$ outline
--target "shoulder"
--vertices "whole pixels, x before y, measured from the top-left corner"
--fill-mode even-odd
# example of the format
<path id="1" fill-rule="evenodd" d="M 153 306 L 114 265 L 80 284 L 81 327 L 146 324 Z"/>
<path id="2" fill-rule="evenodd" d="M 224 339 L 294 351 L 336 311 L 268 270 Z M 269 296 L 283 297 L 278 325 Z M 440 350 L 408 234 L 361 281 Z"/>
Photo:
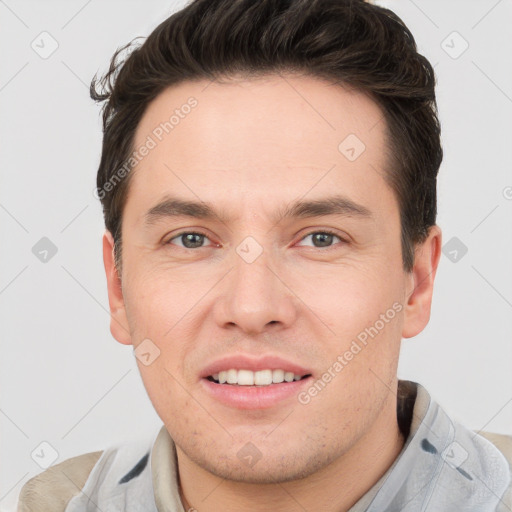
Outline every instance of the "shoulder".
<path id="1" fill-rule="evenodd" d="M 481 431 L 476 433 L 489 441 L 498 449 L 508 462 L 511 478 L 509 484 L 501 498 L 500 504 L 496 510 L 499 512 L 510 510 L 512 503 L 512 435 L 493 433 L 491 432 Z"/>
<path id="2" fill-rule="evenodd" d="M 68 503 L 74 496 L 79 494 L 85 484 L 90 473 L 103 453 L 102 451 L 95 451 L 70 458 L 49 468 L 27 481 L 22 488 L 19 497 L 17 512 L 53 511 L 57 512 L 64 511 Z"/>
<path id="3" fill-rule="evenodd" d="M 480 431 L 478 434 L 490 441 L 493 445 L 497 447 L 501 453 L 505 456 L 510 466 L 512 466 L 512 435 L 493 433 L 492 432 Z"/>
<path id="4" fill-rule="evenodd" d="M 154 440 L 153 435 L 150 439 L 143 437 L 136 439 L 120 441 L 101 451 L 91 452 L 67 459 L 47 469 L 26 482 L 19 495 L 17 512 L 65 512 L 89 510 L 89 502 L 94 503 L 98 510 L 155 510 L 153 505 L 152 478 L 150 455 Z"/>

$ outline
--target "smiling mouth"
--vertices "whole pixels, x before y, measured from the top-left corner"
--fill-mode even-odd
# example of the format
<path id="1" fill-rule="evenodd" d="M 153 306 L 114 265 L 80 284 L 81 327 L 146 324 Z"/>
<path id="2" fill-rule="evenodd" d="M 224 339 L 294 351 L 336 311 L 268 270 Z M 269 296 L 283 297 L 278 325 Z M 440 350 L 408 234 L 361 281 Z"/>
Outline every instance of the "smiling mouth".
<path id="1" fill-rule="evenodd" d="M 311 374 L 299 375 L 279 369 L 271 370 L 272 369 L 258 371 L 230 369 L 207 377 L 206 380 L 220 385 L 224 384 L 236 386 L 246 386 L 261 387 L 270 386 L 274 384 L 285 384 L 311 377 Z"/>

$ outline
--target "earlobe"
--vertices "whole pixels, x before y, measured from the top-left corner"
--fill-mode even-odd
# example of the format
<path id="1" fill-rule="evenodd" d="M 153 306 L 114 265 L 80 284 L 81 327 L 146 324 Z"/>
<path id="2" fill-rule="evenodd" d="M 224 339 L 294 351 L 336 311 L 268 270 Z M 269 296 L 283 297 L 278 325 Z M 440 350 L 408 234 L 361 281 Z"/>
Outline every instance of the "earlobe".
<path id="1" fill-rule="evenodd" d="M 110 313 L 110 329 L 113 336 L 118 342 L 128 345 L 132 343 L 130 335 L 120 277 L 115 266 L 114 251 L 114 241 L 111 232 L 106 230 L 103 236 L 103 258 L 105 271 L 106 275 Z"/>
<path id="2" fill-rule="evenodd" d="M 423 244 L 416 246 L 414 266 L 410 276 L 409 283 L 405 299 L 405 311 L 402 338 L 408 338 L 413 337 L 420 333 L 426 326 L 430 318 L 434 281 L 440 258 L 441 252 L 442 232 L 439 226 L 435 225 L 430 228 L 428 237 Z"/>

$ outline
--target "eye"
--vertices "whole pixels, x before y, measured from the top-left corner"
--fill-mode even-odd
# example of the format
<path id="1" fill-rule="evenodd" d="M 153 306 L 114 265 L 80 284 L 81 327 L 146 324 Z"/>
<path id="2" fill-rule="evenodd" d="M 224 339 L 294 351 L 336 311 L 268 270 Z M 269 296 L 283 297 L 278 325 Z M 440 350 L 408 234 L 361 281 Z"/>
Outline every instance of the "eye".
<path id="1" fill-rule="evenodd" d="M 347 241 L 343 239 L 333 232 L 328 230 L 324 230 L 322 231 L 315 231 L 310 233 L 301 239 L 301 241 L 305 240 L 309 237 L 313 237 L 311 239 L 313 243 L 313 247 L 318 248 L 326 247 L 328 248 L 332 246 L 333 239 L 337 238 L 341 242 L 347 243 Z"/>
<path id="2" fill-rule="evenodd" d="M 167 241 L 166 244 L 177 245 L 185 249 L 195 249 L 219 245 L 211 243 L 207 246 L 203 245 L 204 241 L 209 239 L 206 234 L 199 232 L 189 232 L 186 231 L 179 233 Z M 334 239 L 338 239 L 341 243 L 349 243 L 333 232 L 328 230 L 323 230 L 321 231 L 313 231 L 301 239 L 301 242 L 310 237 L 313 243 L 313 248 L 329 248 L 333 246 Z M 175 243 L 176 240 L 182 243 Z"/>
<path id="3" fill-rule="evenodd" d="M 174 240 L 178 240 L 182 242 L 181 244 L 177 243 L 172 245 L 177 245 L 186 249 L 193 249 L 206 247 L 202 245 L 205 239 L 209 240 L 207 236 L 203 233 L 197 232 L 182 232 L 167 241 L 166 244 L 171 244 Z M 209 245 L 214 245 L 213 243 Z"/>

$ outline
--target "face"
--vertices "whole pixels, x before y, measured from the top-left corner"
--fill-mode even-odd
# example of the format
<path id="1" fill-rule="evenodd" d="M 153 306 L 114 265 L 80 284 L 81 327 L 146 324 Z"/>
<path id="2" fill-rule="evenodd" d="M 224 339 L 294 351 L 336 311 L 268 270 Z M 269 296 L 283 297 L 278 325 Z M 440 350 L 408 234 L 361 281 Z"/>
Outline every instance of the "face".
<path id="1" fill-rule="evenodd" d="M 396 371 L 401 338 L 419 333 L 428 321 L 433 278 L 439 255 L 439 230 L 418 250 L 415 270 L 407 275 L 402 268 L 399 211 L 395 196 L 384 180 L 387 150 L 382 110 L 365 95 L 315 79 L 288 75 L 221 83 L 189 82 L 167 89 L 150 104 L 136 131 L 135 148 L 152 146 L 133 170 L 122 223 L 123 254 L 122 287 L 113 267 L 111 235 L 103 237 L 114 338 L 146 355 L 136 360 L 150 399 L 177 446 L 179 458 L 221 477 L 246 482 L 285 481 L 306 476 L 323 468 L 396 419 Z M 302 379 L 256 387 L 244 384 L 244 378 L 280 377 L 280 368 Z M 217 383 L 208 378 L 229 369 L 252 369 L 262 373 L 232 372 L 242 384 Z"/>

